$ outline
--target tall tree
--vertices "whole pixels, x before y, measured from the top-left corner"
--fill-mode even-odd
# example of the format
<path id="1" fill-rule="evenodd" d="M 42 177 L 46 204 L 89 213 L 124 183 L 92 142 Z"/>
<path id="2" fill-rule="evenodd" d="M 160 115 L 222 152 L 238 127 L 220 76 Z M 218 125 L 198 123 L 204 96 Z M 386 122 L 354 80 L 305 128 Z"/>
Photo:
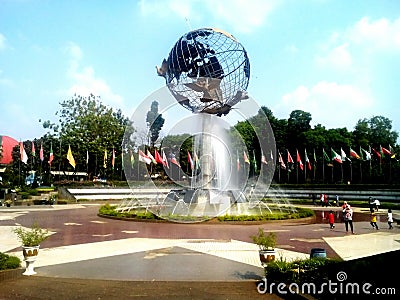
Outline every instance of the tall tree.
<path id="1" fill-rule="evenodd" d="M 103 157 L 105 150 L 111 151 L 112 148 L 121 149 L 126 149 L 134 145 L 127 145 L 133 142 L 128 138 L 134 131 L 132 123 L 128 118 L 124 117 L 121 110 L 116 111 L 102 104 L 100 97 L 91 94 L 87 97 L 74 95 L 71 99 L 60 102 L 61 108 L 56 114 L 59 118 L 58 124 L 47 121 L 43 122 L 43 127 L 54 131 L 54 136 L 58 136 L 61 147 L 60 152 L 65 154 L 69 145 L 70 145 L 77 163 L 77 169 L 85 170 L 87 169 L 92 173 L 98 173 L 101 169 Z M 89 159 L 89 164 L 88 168 L 86 167 L 87 151 L 92 159 Z M 53 143 L 53 147 L 58 145 Z"/>
<path id="2" fill-rule="evenodd" d="M 288 148 L 304 147 L 304 138 L 303 134 L 312 128 L 310 124 L 312 118 L 310 113 L 300 110 L 292 111 L 288 120 L 288 129 L 287 134 L 288 132 L 287 138 L 288 136 L 287 144 Z"/>
<path id="3" fill-rule="evenodd" d="M 149 128 L 150 134 L 150 139 L 151 145 L 153 148 L 156 142 L 159 137 L 160 132 L 164 124 L 165 120 L 162 116 L 158 111 L 159 104 L 157 101 L 153 101 L 150 109 L 147 113 L 146 121 Z"/>

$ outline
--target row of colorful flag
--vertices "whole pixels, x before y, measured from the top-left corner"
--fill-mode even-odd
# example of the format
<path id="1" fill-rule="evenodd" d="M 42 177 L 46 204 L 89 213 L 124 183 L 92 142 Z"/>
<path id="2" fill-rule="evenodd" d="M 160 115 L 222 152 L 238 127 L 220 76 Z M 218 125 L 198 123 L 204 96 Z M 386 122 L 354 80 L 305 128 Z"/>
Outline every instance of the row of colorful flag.
<path id="1" fill-rule="evenodd" d="M 331 156 L 328 155 L 324 148 L 322 155 L 324 161 L 329 162 L 335 161 L 341 164 L 346 161 L 351 161 L 349 157 L 356 159 L 359 160 L 371 160 L 372 154 L 375 154 L 380 160 L 387 155 L 391 158 L 395 158 L 395 154 L 392 147 L 389 144 L 389 149 L 381 146 L 380 147 L 379 151 L 370 147 L 366 150 L 361 147 L 358 153 L 350 147 L 349 156 L 345 152 L 341 147 L 340 154 L 331 148 Z M 142 150 L 138 149 L 138 157 L 139 161 L 149 164 L 160 164 L 168 168 L 169 168 L 168 160 L 164 150 L 161 150 L 161 154 L 156 148 L 154 151 L 154 157 L 148 149 L 146 155 Z M 298 163 L 301 170 L 304 170 L 305 166 L 311 171 L 312 167 L 311 162 L 307 154 L 307 150 L 305 148 L 303 157 L 304 159 L 305 165 L 298 150 L 296 148 L 296 163 Z M 295 162 L 288 149 L 287 152 L 286 164 L 281 154 L 278 150 L 278 163 L 282 169 L 286 169 L 288 164 L 294 164 Z M 196 153 L 192 156 L 188 150 L 188 160 L 191 170 L 193 170 L 199 166 L 199 160 Z M 20 160 L 26 164 L 28 163 L 28 156 L 25 150 L 22 142 L 20 142 Z M 67 159 L 72 167 L 76 168 L 76 163 L 70 146 L 68 146 Z M 261 164 L 267 164 L 274 161 L 273 152 L 271 149 L 269 159 L 261 152 Z M 180 167 L 181 167 L 174 154 L 170 154 L 170 162 Z M 107 168 L 108 157 L 107 150 L 104 151 L 103 168 Z M 48 163 L 51 165 L 54 158 L 53 149 L 51 144 Z M 243 150 L 243 161 L 247 164 L 251 164 L 248 154 Z M 41 144 L 39 153 L 39 157 L 42 162 L 44 161 L 44 156 L 43 145 Z M 113 147 L 111 161 L 112 167 L 114 170 L 115 162 L 115 150 Z M 129 150 L 131 165 L 134 165 L 135 159 L 132 150 Z M 257 170 L 257 162 L 254 150 L 253 152 L 253 162 L 254 170 Z M 36 157 L 35 146 L 32 141 L 32 157 Z M 240 170 L 240 160 L 237 152 L 237 169 Z M 313 163 L 317 163 L 317 157 L 314 149 L 313 158 Z M 86 161 L 87 165 L 89 162 L 89 153 L 87 150 Z M 121 153 L 122 161 L 124 161 L 124 153 Z"/>
<path id="2" fill-rule="evenodd" d="M 28 162 L 28 156 L 23 144 L 23 142 L 21 142 L 19 143 L 20 149 L 20 159 L 23 163 L 27 164 Z M 39 152 L 39 157 L 42 162 L 44 161 L 44 153 L 43 146 L 42 143 Z M 51 165 L 52 161 L 53 161 L 54 157 L 52 146 L 51 146 L 48 163 Z M 36 151 L 35 147 L 34 142 L 32 142 L 31 153 L 32 157 L 36 157 Z"/>
<path id="3" fill-rule="evenodd" d="M 331 162 L 335 161 L 340 164 L 346 161 L 351 161 L 350 157 L 362 161 L 366 160 L 367 161 L 372 159 L 372 154 L 375 154 L 380 161 L 387 155 L 391 158 L 395 158 L 396 154 L 394 153 L 393 149 L 390 145 L 388 149 L 381 146 L 379 151 L 374 148 L 369 147 L 369 150 L 366 150 L 360 147 L 359 155 L 354 149 L 350 148 L 348 157 L 345 152 L 341 147 L 340 154 L 331 148 L 331 157 L 323 148 L 323 160 L 327 162 Z M 301 170 L 304 170 L 304 165 L 300 153 L 296 148 L 296 163 L 298 163 Z M 308 169 L 311 171 L 312 167 L 309 157 L 308 159 L 306 148 L 304 154 L 304 159 Z M 280 152 L 278 154 L 279 156 L 278 161 L 282 169 L 286 169 L 286 165 L 284 161 Z M 294 164 L 295 163 L 288 149 L 287 151 L 287 158 L 286 162 Z M 314 165 L 317 161 L 316 153 L 314 149 L 313 159 L 314 157 Z"/>
<path id="4" fill-rule="evenodd" d="M 26 151 L 22 142 L 19 143 L 20 149 L 20 159 L 23 163 L 28 164 L 28 156 Z M 76 164 L 70 145 L 69 145 L 67 153 L 67 159 L 71 166 L 74 168 L 76 167 Z M 52 162 L 54 158 L 53 148 L 51 144 L 48 162 L 51 167 Z M 44 154 L 43 145 L 41 144 L 39 152 L 39 159 L 43 162 L 45 158 L 44 159 Z M 32 143 L 31 152 L 32 158 L 36 157 L 36 151 L 35 146 L 33 141 Z M 104 157 L 104 168 L 108 167 L 107 166 L 107 150 L 105 150 Z M 112 166 L 114 169 L 115 159 L 115 151 L 113 148 L 112 153 Z M 89 153 L 87 150 L 86 160 L 86 164 L 90 163 L 89 162 Z"/>

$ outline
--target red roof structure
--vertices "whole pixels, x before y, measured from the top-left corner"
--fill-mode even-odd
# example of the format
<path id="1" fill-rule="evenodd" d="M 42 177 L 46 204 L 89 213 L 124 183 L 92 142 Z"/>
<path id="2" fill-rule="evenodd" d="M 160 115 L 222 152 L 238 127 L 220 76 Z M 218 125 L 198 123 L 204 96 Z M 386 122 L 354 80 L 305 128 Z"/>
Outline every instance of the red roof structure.
<path id="1" fill-rule="evenodd" d="M 8 136 L 1 136 L 0 134 L 0 148 L 2 151 L 2 156 L 0 160 L 0 164 L 9 164 L 13 161 L 12 156 L 12 152 L 14 147 L 18 145 L 18 141 Z"/>

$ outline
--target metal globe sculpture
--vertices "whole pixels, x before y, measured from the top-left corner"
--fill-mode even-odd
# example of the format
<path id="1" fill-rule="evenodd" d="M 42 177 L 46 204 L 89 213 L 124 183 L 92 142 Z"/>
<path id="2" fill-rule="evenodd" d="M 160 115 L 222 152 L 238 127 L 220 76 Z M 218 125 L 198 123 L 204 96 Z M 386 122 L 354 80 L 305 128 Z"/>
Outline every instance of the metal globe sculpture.
<path id="1" fill-rule="evenodd" d="M 195 113 L 206 113 L 219 116 L 226 115 L 236 103 L 248 98 L 246 90 L 248 86 L 250 75 L 250 63 L 245 48 L 231 35 L 221 30 L 209 28 L 204 28 L 185 33 L 176 43 L 170 52 L 168 58 L 163 60 L 161 67 L 156 67 L 158 76 L 163 76 L 170 91 L 175 98 L 182 106 Z"/>

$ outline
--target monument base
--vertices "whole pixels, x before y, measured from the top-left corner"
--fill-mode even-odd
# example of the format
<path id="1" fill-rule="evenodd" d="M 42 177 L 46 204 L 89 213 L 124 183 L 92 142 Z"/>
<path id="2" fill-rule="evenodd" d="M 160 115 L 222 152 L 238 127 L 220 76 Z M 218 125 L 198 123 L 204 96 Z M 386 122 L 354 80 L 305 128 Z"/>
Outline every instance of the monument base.
<path id="1" fill-rule="evenodd" d="M 242 192 L 233 190 L 223 191 L 215 189 L 178 189 L 174 190 L 171 190 L 164 201 L 160 213 L 162 215 L 178 215 L 183 216 L 206 217 L 213 217 L 226 214 L 230 209 L 233 204 L 246 202 L 246 197 Z"/>

